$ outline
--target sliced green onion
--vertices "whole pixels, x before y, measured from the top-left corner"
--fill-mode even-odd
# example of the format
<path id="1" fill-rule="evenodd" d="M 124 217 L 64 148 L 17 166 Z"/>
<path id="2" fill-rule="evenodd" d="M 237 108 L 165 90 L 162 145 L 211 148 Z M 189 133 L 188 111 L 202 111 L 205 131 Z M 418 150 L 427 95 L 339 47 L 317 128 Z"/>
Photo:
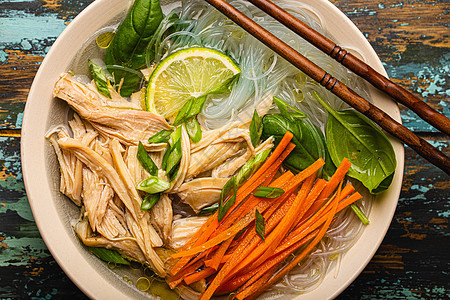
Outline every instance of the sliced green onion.
<path id="1" fill-rule="evenodd" d="M 222 189 L 221 194 L 218 211 L 218 221 L 220 222 L 226 214 L 230 208 L 234 205 L 236 198 L 237 188 L 236 179 L 233 175 L 227 182 Z M 232 195 L 226 201 L 225 203 L 224 199 L 228 196 L 231 191 Z"/>
<path id="2" fill-rule="evenodd" d="M 158 169 L 156 165 L 148 154 L 143 145 L 139 140 L 137 155 L 137 158 L 140 163 L 145 170 L 151 175 L 156 176 L 158 173 Z"/>
<path id="3" fill-rule="evenodd" d="M 284 194 L 284 190 L 279 188 L 271 187 L 264 187 L 260 186 L 260 188 L 259 186 L 254 194 L 254 196 L 259 198 L 274 199 L 279 197 L 283 195 Z"/>
<path id="4" fill-rule="evenodd" d="M 207 97 L 207 95 L 203 95 L 205 96 L 201 96 L 192 100 L 192 104 L 188 113 L 186 114 L 185 119 L 186 120 L 187 120 L 198 115 L 202 110 L 202 109 Z"/>
<path id="5" fill-rule="evenodd" d="M 259 152 L 255 157 L 248 160 L 240 169 L 236 175 L 236 179 L 237 185 L 238 187 L 251 176 L 256 172 L 266 159 L 268 156 L 271 150 L 264 150 L 266 151 Z"/>
<path id="6" fill-rule="evenodd" d="M 206 215 L 216 212 L 219 207 L 219 203 L 215 203 L 211 205 L 206 207 L 202 208 L 198 214 L 199 215 Z"/>
<path id="7" fill-rule="evenodd" d="M 149 138 L 148 142 L 151 143 L 163 143 L 168 141 L 171 134 L 172 134 L 173 130 L 162 130 Z"/>
<path id="8" fill-rule="evenodd" d="M 351 204 L 351 207 L 352 209 L 362 222 L 364 225 L 368 225 L 370 222 L 368 218 L 365 215 L 360 209 L 357 205 L 353 204 Z"/>
<path id="9" fill-rule="evenodd" d="M 175 131 L 172 132 L 169 138 L 168 142 L 171 147 L 173 147 L 176 142 L 181 139 L 181 126 L 179 127 L 177 127 Z"/>
<path id="10" fill-rule="evenodd" d="M 179 139 L 172 148 L 171 147 L 170 153 L 167 159 L 166 172 L 166 174 L 172 174 L 175 169 L 181 160 L 182 155 L 181 148 L 181 140 Z"/>
<path id="11" fill-rule="evenodd" d="M 162 192 L 170 188 L 170 183 L 166 181 L 155 176 L 150 176 L 150 177 L 142 181 L 138 184 L 137 189 L 151 194 L 154 194 Z"/>
<path id="12" fill-rule="evenodd" d="M 106 74 L 103 68 L 97 64 L 89 60 L 89 67 L 90 71 L 95 83 L 97 90 L 102 94 L 111 99 L 111 95 L 108 88 L 108 84 L 109 80 L 107 79 Z"/>
<path id="13" fill-rule="evenodd" d="M 265 221 L 264 217 L 260 214 L 258 210 L 256 208 L 255 215 L 255 228 L 256 232 L 265 243 Z"/>
<path id="14" fill-rule="evenodd" d="M 193 143 L 197 143 L 201 140 L 202 136 L 202 131 L 199 123 L 196 117 L 193 117 L 185 122 L 185 125 L 187 132 L 189 135 Z"/>
<path id="15" fill-rule="evenodd" d="M 148 210 L 152 208 L 159 200 L 161 195 L 161 193 L 158 193 L 154 194 L 147 194 L 144 198 L 141 204 L 141 210 Z"/>
<path id="16" fill-rule="evenodd" d="M 87 249 L 100 259 L 107 262 L 119 264 L 129 265 L 130 263 L 129 261 L 125 260 L 121 254 L 117 251 L 112 249 L 108 249 L 100 247 L 87 247 Z"/>
<path id="17" fill-rule="evenodd" d="M 273 99 L 275 103 L 279 109 L 281 114 L 288 119 L 293 121 L 294 119 L 299 118 L 304 119 L 302 118 L 307 118 L 307 115 L 296 108 L 288 104 L 277 97 L 274 96 Z M 288 108 L 292 110 L 293 111 L 289 111 Z"/>
<path id="18" fill-rule="evenodd" d="M 191 98 L 186 102 L 178 113 L 174 121 L 173 125 L 176 126 L 180 125 L 181 124 L 186 120 L 186 117 L 190 111 L 192 105 L 195 98 Z"/>
<path id="19" fill-rule="evenodd" d="M 254 110 L 253 116 L 249 128 L 251 141 L 253 146 L 255 147 L 259 144 L 260 138 L 262 134 L 262 119 L 258 114 L 256 110 Z"/>
<path id="20" fill-rule="evenodd" d="M 167 163 L 168 158 L 171 152 L 171 148 L 169 144 L 168 146 L 162 160 L 161 168 L 164 170 L 166 169 Z"/>

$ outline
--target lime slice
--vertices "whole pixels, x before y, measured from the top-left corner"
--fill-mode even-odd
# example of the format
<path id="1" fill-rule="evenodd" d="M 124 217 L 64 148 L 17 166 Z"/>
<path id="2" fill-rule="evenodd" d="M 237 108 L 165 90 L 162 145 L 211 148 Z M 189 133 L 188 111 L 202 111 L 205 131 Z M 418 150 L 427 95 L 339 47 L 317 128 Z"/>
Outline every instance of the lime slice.
<path id="1" fill-rule="evenodd" d="M 146 107 L 148 111 L 156 112 L 164 117 L 168 119 L 173 119 L 186 102 L 193 97 L 199 97 L 219 88 L 228 80 L 240 72 L 239 67 L 235 64 L 231 58 L 218 51 L 206 48 L 195 47 L 178 51 L 165 58 L 156 68 L 149 79 L 146 95 Z"/>

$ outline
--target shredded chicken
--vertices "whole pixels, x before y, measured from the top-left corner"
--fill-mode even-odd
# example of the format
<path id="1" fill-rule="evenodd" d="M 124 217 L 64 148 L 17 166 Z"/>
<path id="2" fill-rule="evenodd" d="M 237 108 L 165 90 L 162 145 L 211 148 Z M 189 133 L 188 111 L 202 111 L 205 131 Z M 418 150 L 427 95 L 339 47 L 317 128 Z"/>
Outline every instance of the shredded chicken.
<path id="1" fill-rule="evenodd" d="M 55 86 L 54 92 L 54 96 L 66 101 L 79 115 L 91 123 L 94 128 L 101 134 L 111 138 L 116 138 L 122 143 L 128 145 L 136 145 L 140 141 L 151 150 L 156 151 L 165 149 L 165 144 L 149 144 L 146 140 L 163 129 L 170 129 L 171 127 L 163 117 L 146 111 L 130 109 L 121 109 L 113 108 L 103 105 L 98 92 L 77 81 L 70 75 L 66 73 L 62 75 Z"/>
<path id="2" fill-rule="evenodd" d="M 206 215 L 202 217 L 196 217 L 180 218 L 173 221 L 172 226 L 172 231 L 169 246 L 174 249 L 178 249 L 184 245 L 201 226 L 205 223 L 208 218 Z"/>
<path id="3" fill-rule="evenodd" d="M 183 184 L 178 188 L 177 192 L 179 196 L 183 202 L 189 204 L 193 210 L 197 213 L 204 207 L 210 205 L 219 201 L 222 188 L 228 180 L 228 178 L 217 178 L 205 177 L 203 178 L 197 178 Z"/>

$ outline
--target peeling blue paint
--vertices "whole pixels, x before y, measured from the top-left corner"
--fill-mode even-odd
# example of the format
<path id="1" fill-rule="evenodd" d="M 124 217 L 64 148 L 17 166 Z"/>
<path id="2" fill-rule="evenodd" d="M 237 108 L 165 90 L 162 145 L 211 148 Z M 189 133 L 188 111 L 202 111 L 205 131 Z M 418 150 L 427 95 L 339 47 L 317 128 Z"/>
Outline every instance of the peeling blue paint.
<path id="1" fill-rule="evenodd" d="M 8 57 L 8 55 L 4 50 L 0 50 L 0 62 L 2 63 L 6 62 L 6 61 Z"/>

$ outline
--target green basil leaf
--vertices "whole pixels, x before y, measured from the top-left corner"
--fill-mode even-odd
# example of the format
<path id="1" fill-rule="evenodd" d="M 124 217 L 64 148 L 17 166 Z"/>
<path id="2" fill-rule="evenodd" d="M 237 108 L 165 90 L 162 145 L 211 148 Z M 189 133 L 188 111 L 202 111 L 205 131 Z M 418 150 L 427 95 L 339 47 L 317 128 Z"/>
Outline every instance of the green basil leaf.
<path id="1" fill-rule="evenodd" d="M 255 215 L 255 228 L 256 232 L 263 242 L 265 242 L 265 221 L 264 217 L 260 214 L 258 210 L 256 208 Z"/>
<path id="2" fill-rule="evenodd" d="M 171 174 L 173 173 L 181 160 L 182 156 L 181 145 L 181 139 L 179 139 L 171 149 L 167 161 L 166 169 L 166 173 L 170 175 Z"/>
<path id="3" fill-rule="evenodd" d="M 273 98 L 274 102 L 277 106 L 279 109 L 281 114 L 286 118 L 287 118 L 291 121 L 293 121 L 298 118 L 302 119 L 307 117 L 308 116 L 296 108 L 290 105 L 278 98 L 279 97 L 274 96 Z"/>
<path id="4" fill-rule="evenodd" d="M 142 166 L 150 175 L 157 176 L 158 172 L 158 169 L 156 165 L 148 154 L 143 145 L 139 140 L 137 155 L 138 160 Z"/>
<path id="5" fill-rule="evenodd" d="M 227 182 L 222 189 L 221 194 L 218 211 L 218 221 L 220 222 L 226 214 L 230 208 L 234 205 L 236 198 L 237 188 L 236 179 L 233 175 Z M 225 203 L 225 199 L 230 193 L 231 191 L 231 197 L 229 197 Z"/>
<path id="6" fill-rule="evenodd" d="M 110 92 L 108 88 L 108 80 L 105 72 L 104 69 L 97 64 L 89 60 L 89 67 L 90 71 L 95 83 L 97 90 L 102 94 L 109 98 L 111 98 L 111 96 Z"/>
<path id="7" fill-rule="evenodd" d="M 150 177 L 142 181 L 137 185 L 137 189 L 145 192 L 150 194 L 154 194 L 162 192 L 170 188 L 170 183 L 166 181 L 155 176 L 150 176 Z"/>
<path id="8" fill-rule="evenodd" d="M 202 208 L 198 214 L 199 215 L 206 215 L 214 213 L 219 207 L 219 203 L 215 203 L 211 205 L 206 207 Z"/>
<path id="9" fill-rule="evenodd" d="M 105 60 L 106 65 L 117 65 L 136 70 L 143 68 L 146 64 L 146 57 L 145 59 L 146 50 L 154 34 L 163 18 L 163 14 L 159 0 L 135 0 L 128 14 L 118 29 L 106 53 Z M 114 77 L 117 84 L 123 79 L 122 86 L 120 90 L 122 96 L 127 97 L 136 90 L 139 86 L 141 79 L 138 75 L 132 72 L 127 72 L 116 69 L 114 71 L 110 70 Z"/>
<path id="10" fill-rule="evenodd" d="M 260 140 L 262 133 L 262 119 L 258 114 L 256 110 L 254 110 L 253 116 L 249 128 L 251 141 L 253 146 L 256 147 L 258 144 Z"/>
<path id="11" fill-rule="evenodd" d="M 151 137 L 149 138 L 148 142 L 151 143 L 163 143 L 168 141 L 171 134 L 172 134 L 173 130 L 164 130 L 164 129 L 162 130 Z"/>
<path id="12" fill-rule="evenodd" d="M 390 142 L 384 133 L 371 121 L 363 115 L 354 110 L 334 111 L 315 91 L 313 94 L 316 98 L 326 109 L 329 113 L 326 130 L 327 146 L 333 161 L 336 165 L 340 163 L 344 157 L 348 158 L 352 165 L 347 175 L 360 181 L 374 194 L 382 192 L 387 189 L 392 181 L 396 166 L 395 152 Z"/>
<path id="13" fill-rule="evenodd" d="M 161 196 L 161 193 L 158 193 L 154 194 L 147 194 L 144 198 L 141 204 L 141 210 L 148 210 L 152 208 L 159 200 Z"/>
<path id="14" fill-rule="evenodd" d="M 104 261 L 119 264 L 130 265 L 129 261 L 125 260 L 121 254 L 117 251 L 112 249 L 108 249 L 100 247 L 91 247 L 87 246 L 87 249 L 100 259 Z"/>
<path id="15" fill-rule="evenodd" d="M 196 117 L 193 117 L 185 122 L 185 125 L 187 132 L 191 139 L 193 143 L 197 143 L 201 140 L 202 136 L 202 131 L 199 123 Z"/>
<path id="16" fill-rule="evenodd" d="M 252 195 L 259 198 L 272 199 L 274 199 L 279 197 L 283 195 L 285 191 L 283 189 L 279 188 L 271 187 L 267 187 L 259 186 L 256 190 L 256 192 Z"/>

